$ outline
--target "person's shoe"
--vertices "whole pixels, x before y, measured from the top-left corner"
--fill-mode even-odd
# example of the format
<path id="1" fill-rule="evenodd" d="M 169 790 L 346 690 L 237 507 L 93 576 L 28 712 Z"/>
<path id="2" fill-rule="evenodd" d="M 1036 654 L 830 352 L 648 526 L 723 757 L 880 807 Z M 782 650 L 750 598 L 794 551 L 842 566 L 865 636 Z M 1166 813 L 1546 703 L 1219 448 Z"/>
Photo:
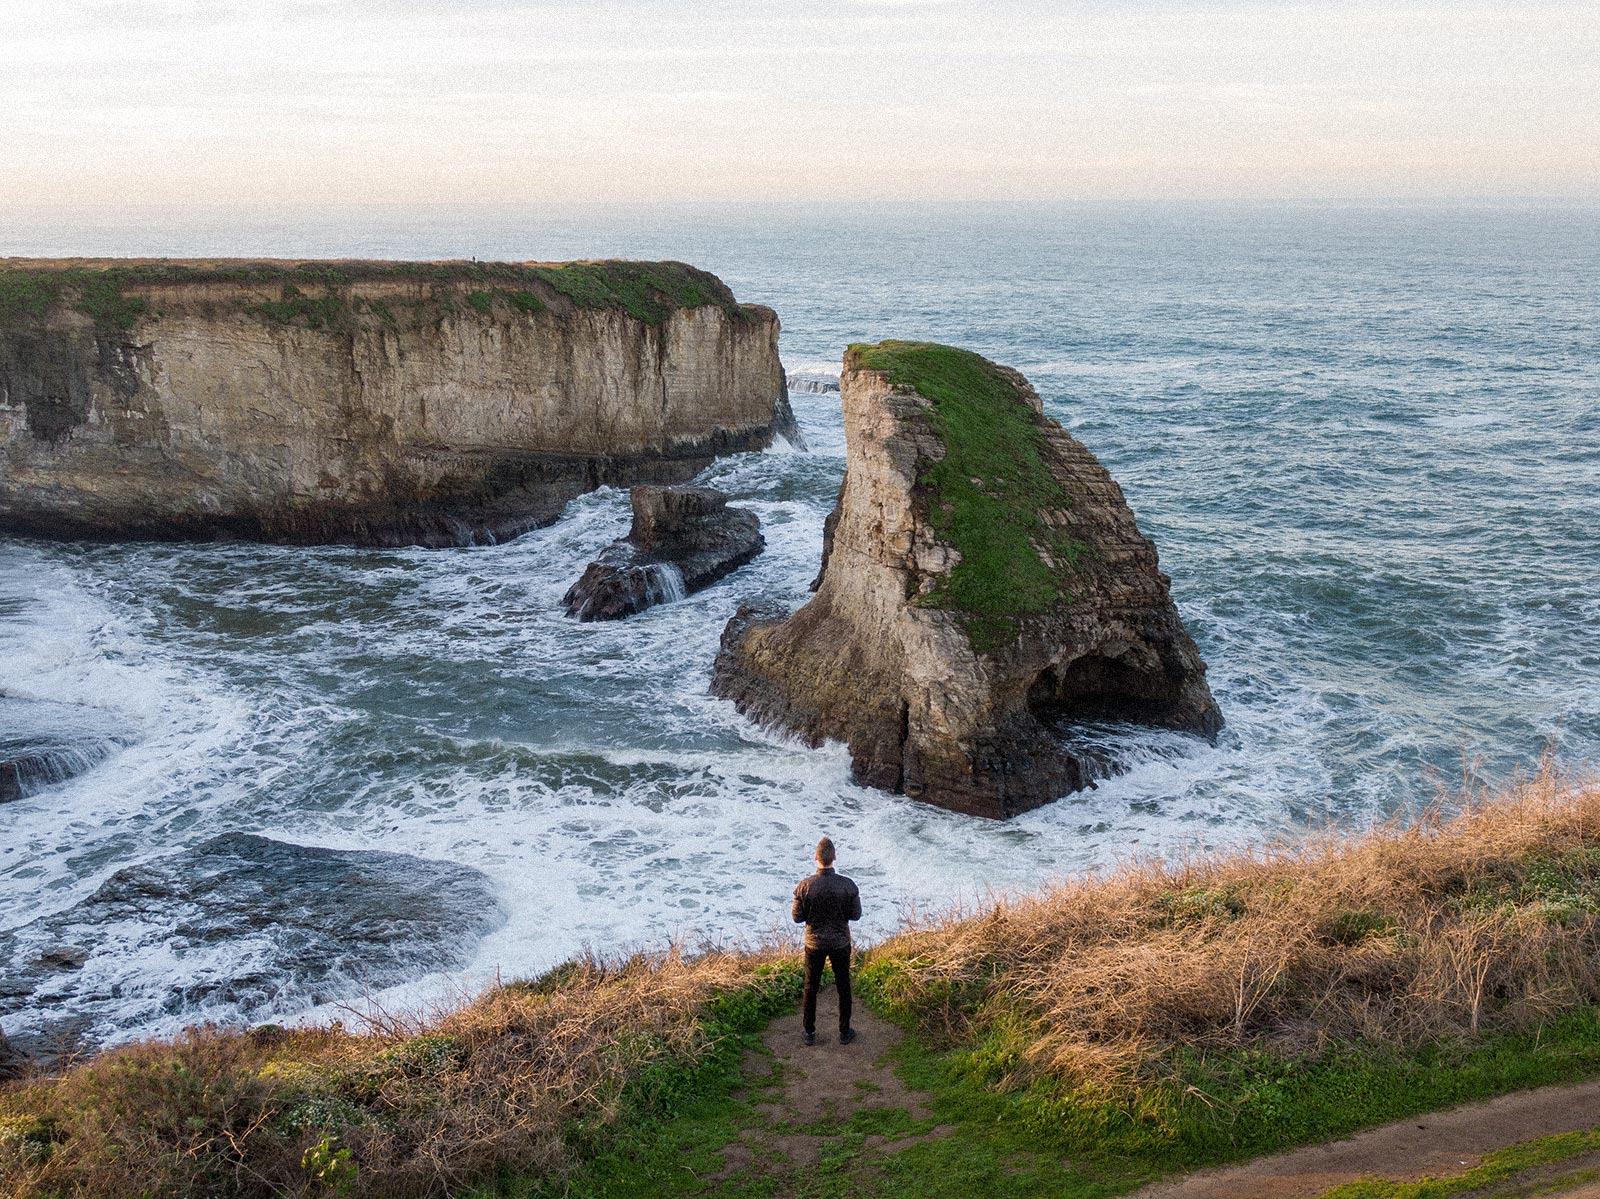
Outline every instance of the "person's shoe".
<path id="1" fill-rule="evenodd" d="M 840 1035 L 840 1041 L 841 1045 L 848 1045 L 857 1039 L 857 1033 L 853 1028 L 844 1030 Z"/>
<path id="2" fill-rule="evenodd" d="M 803 1031 L 803 1044 L 808 1047 L 815 1045 L 816 1041 L 815 1031 Z"/>

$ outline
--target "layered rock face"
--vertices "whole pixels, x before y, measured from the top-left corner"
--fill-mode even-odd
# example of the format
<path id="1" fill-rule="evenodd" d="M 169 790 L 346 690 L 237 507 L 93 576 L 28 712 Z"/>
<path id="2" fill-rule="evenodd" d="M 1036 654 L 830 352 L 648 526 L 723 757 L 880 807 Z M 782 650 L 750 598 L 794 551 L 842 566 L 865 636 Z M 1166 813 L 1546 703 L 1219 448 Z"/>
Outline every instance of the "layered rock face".
<path id="1" fill-rule="evenodd" d="M 583 621 L 617 619 L 700 590 L 752 560 L 765 546 L 758 517 L 748 510 L 726 507 L 727 495 L 713 488 L 642 485 L 632 488 L 633 525 L 628 536 L 613 543 L 565 594 L 563 603 L 566 613 Z"/>
<path id="2" fill-rule="evenodd" d="M 999 818 L 1027 810 L 1088 784 L 1097 765 L 1070 748 L 1049 726 L 1085 721 L 1126 720 L 1214 737 L 1222 725 L 1197 648 L 1182 626 L 1152 543 L 1140 534 L 1120 489 L 1094 457 L 1044 412 L 1036 394 L 1021 375 L 967 352 L 919 342 L 850 347 L 841 376 L 848 470 L 827 534 L 815 598 L 787 619 L 744 610 L 727 626 L 712 688 L 759 722 L 793 731 L 814 744 L 830 738 L 848 743 L 857 780 L 966 813 Z"/>
<path id="3" fill-rule="evenodd" d="M 109 537 L 235 537 L 304 543 L 455 544 L 509 537 L 554 518 L 568 499 L 598 485 L 685 481 L 721 453 L 760 448 L 795 432 L 777 352 L 778 320 L 769 309 L 740 305 L 715 277 L 677 263 L 480 264 L 476 263 L 31 263 L 0 262 L 0 530 L 49 535 Z"/>

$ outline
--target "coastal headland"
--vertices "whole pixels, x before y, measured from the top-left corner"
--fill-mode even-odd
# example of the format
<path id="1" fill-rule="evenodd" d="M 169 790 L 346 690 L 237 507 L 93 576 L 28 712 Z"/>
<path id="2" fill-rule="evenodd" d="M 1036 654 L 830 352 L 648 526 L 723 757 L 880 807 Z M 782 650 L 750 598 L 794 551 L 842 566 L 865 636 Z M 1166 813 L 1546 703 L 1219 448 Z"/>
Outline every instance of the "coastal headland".
<path id="1" fill-rule="evenodd" d="M 777 348 L 779 321 L 769 308 L 740 304 L 718 278 L 675 262 L 526 263 L 201 260 L 8 260 L 0 261 L 0 531 L 113 539 L 239 538 L 296 543 L 452 545 L 505 539 L 555 518 L 567 500 L 596 486 L 683 482 L 720 454 L 760 448 L 795 431 Z"/>

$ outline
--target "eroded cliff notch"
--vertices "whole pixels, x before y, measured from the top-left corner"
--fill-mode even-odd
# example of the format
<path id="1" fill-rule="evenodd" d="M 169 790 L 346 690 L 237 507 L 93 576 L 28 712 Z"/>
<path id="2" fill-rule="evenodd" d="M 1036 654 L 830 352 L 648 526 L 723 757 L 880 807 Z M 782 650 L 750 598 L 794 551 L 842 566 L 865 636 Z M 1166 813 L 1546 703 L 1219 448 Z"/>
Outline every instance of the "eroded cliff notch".
<path id="1" fill-rule="evenodd" d="M 787 619 L 744 610 L 728 624 L 712 688 L 759 722 L 794 731 L 815 744 L 830 738 L 848 743 L 857 780 L 963 812 L 1003 818 L 1087 785 L 1096 767 L 1048 727 L 1057 721 L 1119 719 L 1214 737 L 1222 725 L 1197 648 L 1182 626 L 1152 543 L 1140 533 L 1120 489 L 1091 453 L 1044 413 L 1038 395 L 1020 374 L 966 351 L 935 344 L 894 342 L 850 347 L 841 380 L 848 470 L 830 526 L 816 596 Z"/>

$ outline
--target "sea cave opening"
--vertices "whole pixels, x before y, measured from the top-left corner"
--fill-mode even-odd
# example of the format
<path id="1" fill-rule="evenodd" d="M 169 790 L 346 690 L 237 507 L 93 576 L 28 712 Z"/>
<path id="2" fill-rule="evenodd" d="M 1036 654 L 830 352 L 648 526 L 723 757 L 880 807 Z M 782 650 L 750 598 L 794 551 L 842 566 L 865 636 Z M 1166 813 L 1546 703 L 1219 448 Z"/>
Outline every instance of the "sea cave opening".
<path id="1" fill-rule="evenodd" d="M 1176 697 L 1173 682 L 1153 654 L 1140 654 L 1134 647 L 1114 646 L 1049 666 L 1034 679 L 1028 694 L 1028 707 L 1045 725 L 1061 731 L 1075 726 L 1118 723 L 1162 726 Z"/>

